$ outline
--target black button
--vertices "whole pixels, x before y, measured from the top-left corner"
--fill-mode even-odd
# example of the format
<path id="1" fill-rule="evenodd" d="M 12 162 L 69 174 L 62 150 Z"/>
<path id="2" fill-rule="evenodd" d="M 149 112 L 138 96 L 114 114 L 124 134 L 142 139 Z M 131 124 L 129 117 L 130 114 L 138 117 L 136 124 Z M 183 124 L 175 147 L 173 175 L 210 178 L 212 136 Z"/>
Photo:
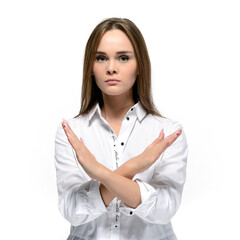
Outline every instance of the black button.
<path id="1" fill-rule="evenodd" d="M 114 143 L 114 148 L 116 146 Z"/>
<path id="2" fill-rule="evenodd" d="M 134 212 L 130 211 L 130 215 L 134 214 L 132 213 Z"/>
<path id="3" fill-rule="evenodd" d="M 133 111 L 133 108 L 131 108 L 131 111 Z"/>
<path id="4" fill-rule="evenodd" d="M 117 228 L 117 225 L 114 226 Z"/>
<path id="5" fill-rule="evenodd" d="M 124 145 L 124 142 L 121 142 L 121 145 Z"/>
<path id="6" fill-rule="evenodd" d="M 127 117 L 127 120 L 129 120 L 129 117 Z"/>

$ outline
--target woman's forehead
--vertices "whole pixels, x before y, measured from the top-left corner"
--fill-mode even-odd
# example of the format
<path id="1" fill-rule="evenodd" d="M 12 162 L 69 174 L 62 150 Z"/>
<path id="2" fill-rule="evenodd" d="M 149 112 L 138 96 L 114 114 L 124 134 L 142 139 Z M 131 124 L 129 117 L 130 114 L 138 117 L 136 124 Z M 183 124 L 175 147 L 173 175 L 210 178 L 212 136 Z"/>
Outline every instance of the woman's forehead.
<path id="1" fill-rule="evenodd" d="M 106 32 L 101 39 L 98 47 L 98 51 L 104 51 L 104 52 L 109 50 L 122 51 L 132 51 L 133 53 L 133 47 L 127 35 L 122 31 L 118 29 L 114 29 Z"/>

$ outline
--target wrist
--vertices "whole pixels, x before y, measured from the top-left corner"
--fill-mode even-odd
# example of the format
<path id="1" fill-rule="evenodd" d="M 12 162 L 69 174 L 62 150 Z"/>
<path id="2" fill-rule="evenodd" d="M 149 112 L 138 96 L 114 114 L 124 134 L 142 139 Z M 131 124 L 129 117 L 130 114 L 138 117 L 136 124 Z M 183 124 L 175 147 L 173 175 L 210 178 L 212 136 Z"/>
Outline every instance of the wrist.
<path id="1" fill-rule="evenodd" d="M 122 170 L 124 174 L 124 176 L 129 178 L 130 179 L 131 179 L 138 173 L 137 168 L 137 157 L 135 157 L 133 158 L 128 161 L 123 165 L 122 164 L 123 169 Z"/>
<path id="2" fill-rule="evenodd" d="M 109 178 L 109 175 L 114 172 L 112 172 L 112 171 L 104 166 L 98 171 L 97 177 L 96 175 L 96 180 L 100 182 L 102 184 L 104 184 L 105 180 L 105 179 Z"/>

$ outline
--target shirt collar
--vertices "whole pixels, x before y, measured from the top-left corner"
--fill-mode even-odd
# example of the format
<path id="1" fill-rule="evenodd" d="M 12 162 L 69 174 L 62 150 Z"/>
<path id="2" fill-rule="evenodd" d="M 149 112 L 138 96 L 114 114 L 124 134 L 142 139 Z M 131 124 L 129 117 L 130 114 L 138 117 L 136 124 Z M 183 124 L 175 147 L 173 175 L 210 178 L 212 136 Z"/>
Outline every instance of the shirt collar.
<path id="1" fill-rule="evenodd" d="M 135 105 L 130 108 L 126 115 L 126 116 L 131 113 L 135 114 L 140 122 L 142 121 L 142 120 L 146 114 L 146 112 L 143 107 L 140 101 L 138 101 Z M 88 123 L 90 124 L 91 119 L 96 115 L 101 116 L 101 110 L 98 102 L 97 102 L 88 114 Z"/>

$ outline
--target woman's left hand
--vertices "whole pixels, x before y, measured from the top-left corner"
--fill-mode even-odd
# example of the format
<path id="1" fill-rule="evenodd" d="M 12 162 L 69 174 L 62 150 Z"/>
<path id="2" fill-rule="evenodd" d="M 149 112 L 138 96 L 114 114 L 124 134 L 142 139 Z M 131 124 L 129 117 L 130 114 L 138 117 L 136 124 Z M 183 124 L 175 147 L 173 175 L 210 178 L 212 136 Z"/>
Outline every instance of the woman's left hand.
<path id="1" fill-rule="evenodd" d="M 70 127 L 68 123 L 64 118 L 62 124 L 62 125 L 69 142 L 72 146 L 76 153 L 79 162 L 87 174 L 92 178 L 98 180 L 99 176 L 101 176 L 102 172 L 105 168 L 103 165 L 98 162 L 97 162 L 95 157 L 88 149 L 84 144 L 83 140 L 80 137 L 81 141 L 79 140 Z"/>

